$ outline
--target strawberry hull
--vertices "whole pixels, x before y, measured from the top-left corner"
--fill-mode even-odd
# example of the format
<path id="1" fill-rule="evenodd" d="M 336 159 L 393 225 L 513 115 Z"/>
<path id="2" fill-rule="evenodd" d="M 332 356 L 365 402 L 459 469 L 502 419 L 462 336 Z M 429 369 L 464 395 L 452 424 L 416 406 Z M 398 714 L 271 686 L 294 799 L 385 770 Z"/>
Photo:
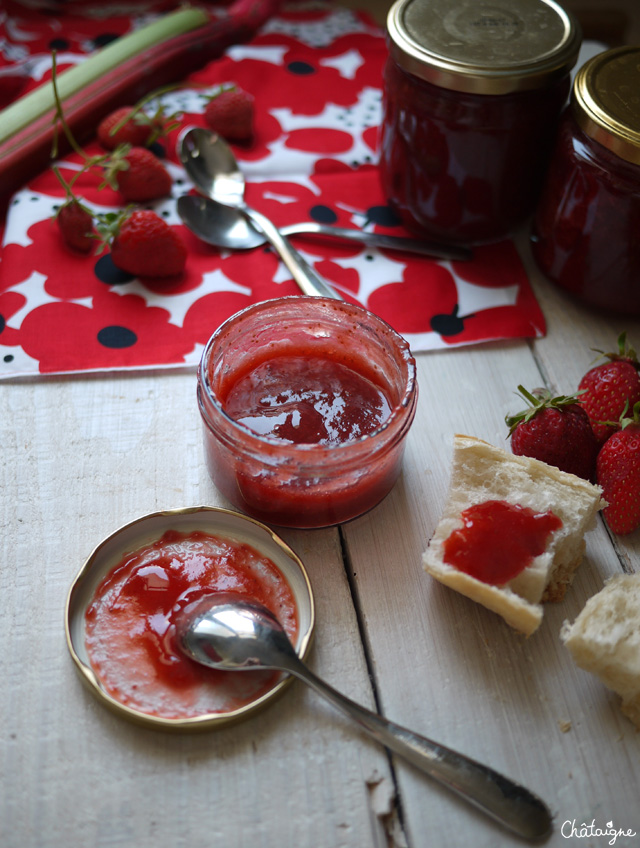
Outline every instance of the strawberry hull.
<path id="1" fill-rule="evenodd" d="M 184 270 L 187 254 L 186 247 L 177 232 L 151 210 L 139 210 L 132 213 L 121 225 L 119 233 L 115 237 L 111 246 L 111 257 L 114 264 L 119 268 L 138 277 L 165 277 L 178 275 Z"/>

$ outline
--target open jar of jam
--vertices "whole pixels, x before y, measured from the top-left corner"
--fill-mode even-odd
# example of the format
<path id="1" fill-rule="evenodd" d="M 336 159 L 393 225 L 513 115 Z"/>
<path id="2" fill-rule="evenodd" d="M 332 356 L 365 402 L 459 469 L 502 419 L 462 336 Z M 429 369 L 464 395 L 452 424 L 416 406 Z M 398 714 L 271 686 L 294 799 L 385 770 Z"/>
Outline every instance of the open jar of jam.
<path id="1" fill-rule="evenodd" d="M 640 315 L 640 46 L 615 48 L 596 55 L 582 66 L 575 77 L 570 103 L 563 116 L 557 142 L 533 224 L 532 249 L 536 262 L 550 280 L 588 304 L 608 311 Z"/>
<path id="2" fill-rule="evenodd" d="M 380 172 L 385 195 L 407 228 L 426 237 L 460 243 L 479 243 L 503 238 L 533 212 L 557 127 L 557 122 L 570 90 L 570 71 L 576 61 L 581 41 L 580 28 L 570 14 L 552 0 L 399 0 L 392 7 L 387 20 L 389 55 L 385 70 L 383 123 L 381 131 Z"/>
<path id="3" fill-rule="evenodd" d="M 198 374 L 198 402 L 203 421 L 205 453 L 209 473 L 216 487 L 231 503 L 261 521 L 282 526 L 308 528 L 338 524 L 367 512 L 388 494 L 400 473 L 406 438 L 417 408 L 416 366 L 407 342 L 382 320 L 358 305 L 327 298 L 294 296 L 257 303 L 229 318 L 212 336 L 204 351 Z"/>

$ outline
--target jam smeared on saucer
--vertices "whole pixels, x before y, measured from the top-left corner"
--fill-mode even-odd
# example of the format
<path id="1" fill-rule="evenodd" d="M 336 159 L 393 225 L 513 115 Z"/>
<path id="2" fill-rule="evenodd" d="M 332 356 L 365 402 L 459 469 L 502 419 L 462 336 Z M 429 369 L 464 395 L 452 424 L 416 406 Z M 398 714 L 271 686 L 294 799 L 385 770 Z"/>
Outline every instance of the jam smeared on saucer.
<path id="1" fill-rule="evenodd" d="M 291 588 L 273 562 L 247 544 L 198 531 L 187 534 L 169 530 L 158 540 L 125 555 L 99 586 L 86 612 L 86 645 L 92 666 L 104 689 L 118 701 L 139 711 L 165 718 L 185 718 L 210 713 L 228 712 L 241 707 L 268 691 L 278 679 L 278 672 L 249 672 L 240 674 L 205 668 L 185 656 L 178 648 L 175 623 L 180 612 L 188 605 L 204 596 L 217 591 L 231 592 L 263 604 L 274 613 L 294 644 L 298 633 L 297 611 Z"/>
<path id="2" fill-rule="evenodd" d="M 544 553 L 550 534 L 562 527 L 562 521 L 552 512 L 536 512 L 530 508 L 497 500 L 492 500 L 469 507 L 461 513 L 463 527 L 454 530 L 444 543 L 444 562 L 483 582 L 493 585 L 502 585 L 513 579 L 532 563 L 534 558 Z"/>

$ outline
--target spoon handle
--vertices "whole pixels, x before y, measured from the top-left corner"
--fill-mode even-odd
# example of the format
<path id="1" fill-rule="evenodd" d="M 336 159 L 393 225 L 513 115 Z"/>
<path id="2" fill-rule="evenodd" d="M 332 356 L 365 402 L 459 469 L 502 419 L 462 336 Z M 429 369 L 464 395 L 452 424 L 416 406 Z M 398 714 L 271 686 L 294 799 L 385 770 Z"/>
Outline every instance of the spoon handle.
<path id="1" fill-rule="evenodd" d="M 311 234 L 338 240 L 354 241 L 368 246 L 408 252 L 446 260 L 467 261 L 471 259 L 473 255 L 471 249 L 465 246 L 449 245 L 440 244 L 419 239 L 401 237 L 363 231 L 355 228 L 347 228 L 321 224 L 314 222 L 304 222 L 302 223 L 280 227 L 280 233 L 285 236 L 299 234 Z"/>
<path id="2" fill-rule="evenodd" d="M 524 787 L 489 768 L 456 752 L 396 724 L 350 700 L 315 675 L 296 657 L 292 657 L 286 669 L 305 682 L 358 724 L 362 729 L 379 742 L 440 783 L 445 785 L 518 835 L 531 840 L 539 840 L 551 832 L 551 814 L 544 802 Z"/>
<path id="3" fill-rule="evenodd" d="M 303 293 L 307 295 L 327 297 L 339 300 L 343 299 L 311 267 L 272 222 L 261 213 L 244 205 L 239 208 L 243 213 L 265 236 L 277 252 Z"/>

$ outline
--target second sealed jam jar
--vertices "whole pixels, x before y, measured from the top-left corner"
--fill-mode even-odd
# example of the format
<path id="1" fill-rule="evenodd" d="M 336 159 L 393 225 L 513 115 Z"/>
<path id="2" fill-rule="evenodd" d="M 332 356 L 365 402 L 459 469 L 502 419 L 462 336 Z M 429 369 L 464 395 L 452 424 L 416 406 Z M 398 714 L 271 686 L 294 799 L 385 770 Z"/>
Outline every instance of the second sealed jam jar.
<path id="1" fill-rule="evenodd" d="M 384 108 L 380 142 L 380 169 L 384 194 L 407 228 L 426 237 L 469 244 L 493 241 L 507 235 L 533 212 L 561 112 L 570 91 L 570 71 L 576 61 L 581 41 L 580 28 L 571 15 L 552 0 L 399 0 L 390 9 L 387 23 L 389 52 L 384 81 Z"/>
<path id="2" fill-rule="evenodd" d="M 598 309 L 640 316 L 640 46 L 615 48 L 596 55 L 581 67 L 574 81 L 570 104 L 563 117 L 556 146 L 533 225 L 532 250 L 538 265 L 552 281 L 585 303 Z"/>

